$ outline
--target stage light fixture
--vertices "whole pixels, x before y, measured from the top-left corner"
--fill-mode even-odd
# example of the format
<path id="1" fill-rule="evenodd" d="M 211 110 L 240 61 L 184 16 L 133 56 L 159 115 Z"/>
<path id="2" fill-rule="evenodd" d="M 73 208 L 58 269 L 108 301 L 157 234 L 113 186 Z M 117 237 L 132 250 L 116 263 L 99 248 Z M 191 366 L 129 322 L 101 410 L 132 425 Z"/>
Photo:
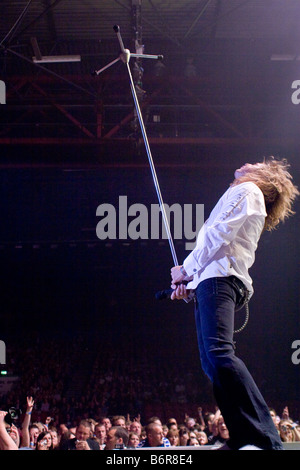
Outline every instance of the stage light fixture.
<path id="1" fill-rule="evenodd" d="M 271 57 L 271 61 L 299 61 L 300 59 L 300 55 L 290 54 L 273 54 Z"/>
<path id="2" fill-rule="evenodd" d="M 60 55 L 44 56 L 42 55 L 36 38 L 32 36 L 31 40 L 31 44 L 35 55 L 32 58 L 33 62 L 38 64 L 43 63 L 59 63 L 76 62 L 80 62 L 81 60 L 81 56 L 79 55 Z"/>
<path id="3" fill-rule="evenodd" d="M 36 58 L 37 57 L 33 57 L 32 59 L 34 63 L 61 63 L 76 62 L 80 62 L 81 60 L 81 56 L 79 55 L 64 55 L 60 56 L 42 56 L 41 60 Z"/>

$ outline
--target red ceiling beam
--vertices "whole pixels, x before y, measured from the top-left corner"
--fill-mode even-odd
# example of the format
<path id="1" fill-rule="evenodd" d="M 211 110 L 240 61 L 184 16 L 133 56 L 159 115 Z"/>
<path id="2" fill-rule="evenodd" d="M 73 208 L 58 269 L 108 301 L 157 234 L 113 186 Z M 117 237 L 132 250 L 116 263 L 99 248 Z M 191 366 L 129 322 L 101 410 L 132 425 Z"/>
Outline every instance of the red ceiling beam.
<path id="1" fill-rule="evenodd" d="M 195 137 L 188 138 L 164 137 L 149 137 L 148 139 L 150 144 L 155 145 L 218 145 L 234 145 L 238 146 L 251 145 L 299 145 L 300 143 L 299 139 L 287 138 L 253 138 L 239 138 Z M 99 138 L 58 138 L 44 137 L 31 138 L 22 137 L 18 138 L 6 137 L 0 137 L 0 145 L 107 145 L 110 143 L 129 143 L 134 141 L 130 138 L 117 138 L 113 139 Z M 142 140 L 139 141 L 142 145 Z"/>
<path id="2" fill-rule="evenodd" d="M 52 105 L 54 107 L 57 109 L 69 120 L 86 135 L 91 138 L 95 137 L 93 133 L 92 133 L 71 114 L 61 105 L 57 103 L 43 90 L 35 83 L 31 83 L 31 86 L 38 90 L 40 94 L 42 94 Z"/>

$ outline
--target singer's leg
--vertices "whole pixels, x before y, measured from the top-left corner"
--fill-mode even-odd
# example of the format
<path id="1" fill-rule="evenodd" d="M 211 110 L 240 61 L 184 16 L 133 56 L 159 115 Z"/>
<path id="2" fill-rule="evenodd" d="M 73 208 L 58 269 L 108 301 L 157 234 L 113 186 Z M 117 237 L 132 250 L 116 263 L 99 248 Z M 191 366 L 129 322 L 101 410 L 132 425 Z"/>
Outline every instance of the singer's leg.
<path id="1" fill-rule="evenodd" d="M 267 406 L 251 375 L 242 361 L 236 357 L 233 340 L 234 318 L 235 307 L 239 294 L 230 278 L 213 278 L 200 283 L 196 292 L 197 297 L 196 320 L 197 333 L 201 360 L 203 369 L 212 381 L 216 400 L 229 431 L 230 436 L 229 445 L 232 449 L 238 449 L 245 445 L 250 444 L 266 449 L 282 449 L 282 444 L 272 420 Z"/>

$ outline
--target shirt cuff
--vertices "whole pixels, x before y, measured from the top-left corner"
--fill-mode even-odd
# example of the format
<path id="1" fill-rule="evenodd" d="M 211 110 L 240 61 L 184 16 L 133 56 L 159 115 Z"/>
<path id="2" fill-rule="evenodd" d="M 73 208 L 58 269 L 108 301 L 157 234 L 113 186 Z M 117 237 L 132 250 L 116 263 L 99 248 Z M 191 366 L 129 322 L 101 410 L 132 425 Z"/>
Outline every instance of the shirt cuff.
<path id="1" fill-rule="evenodd" d="M 184 261 L 183 266 L 188 276 L 192 276 L 196 274 L 201 268 L 197 262 L 192 251 Z"/>

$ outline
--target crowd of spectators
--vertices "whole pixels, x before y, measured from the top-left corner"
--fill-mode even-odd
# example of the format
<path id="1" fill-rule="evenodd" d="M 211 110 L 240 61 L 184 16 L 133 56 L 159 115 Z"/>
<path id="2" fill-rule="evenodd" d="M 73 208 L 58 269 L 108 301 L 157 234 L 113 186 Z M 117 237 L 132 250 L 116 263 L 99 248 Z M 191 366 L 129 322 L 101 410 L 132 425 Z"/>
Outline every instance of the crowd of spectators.
<path id="1" fill-rule="evenodd" d="M 24 409 L 24 396 L 33 396 L 35 400 L 34 419 L 38 421 L 45 420 L 46 416 L 51 416 L 56 424 L 63 421 L 69 426 L 73 426 L 81 419 L 106 415 L 126 414 L 135 415 L 140 414 L 145 420 L 154 414 L 161 416 L 162 420 L 166 420 L 170 415 L 180 416 L 186 412 L 192 414 L 197 407 L 196 403 L 204 403 L 208 407 L 213 407 L 211 385 L 200 372 L 199 363 L 183 357 L 177 357 L 174 351 L 169 351 L 173 357 L 171 361 L 166 353 L 158 354 L 155 350 L 130 340 L 123 345 L 118 338 L 110 340 L 106 337 L 106 343 L 77 336 L 70 341 L 64 338 L 44 339 L 37 337 L 26 337 L 26 341 L 20 339 L 17 343 L 7 342 L 7 357 L 9 362 L 6 366 L 9 374 L 19 377 L 10 391 L 4 396 L 0 397 L 0 409 L 6 410 L 11 406 Z M 113 346 L 107 348 L 107 342 Z"/>
<path id="2" fill-rule="evenodd" d="M 99 417 L 96 421 L 94 418 L 80 419 L 75 426 L 69 427 L 64 423 L 60 423 L 57 427 L 49 416 L 44 422 L 32 422 L 31 418 L 34 407 L 34 401 L 32 397 L 27 397 L 27 404 L 24 418 L 19 421 L 12 412 L 0 411 L 0 450 L 100 450 L 129 449 L 168 447 L 194 447 L 209 446 L 214 449 L 221 448 L 229 438 L 229 432 L 219 409 L 203 413 L 200 406 L 196 417 L 191 417 L 186 414 L 181 424 L 174 418 L 170 418 L 164 424 L 159 417 L 153 416 L 143 425 L 140 416 L 133 417 L 120 415 Z M 290 418 L 288 407 L 285 407 L 280 418 L 276 413 L 274 409 L 269 410 L 283 442 L 293 442 L 300 441 L 300 426 Z"/>
<path id="3" fill-rule="evenodd" d="M 214 402 L 210 384 L 200 372 L 198 364 L 171 351 L 174 362 L 169 357 L 140 344 L 133 345 L 128 339 L 123 344 L 119 341 L 112 347 L 102 347 L 100 342 L 78 336 L 72 340 L 31 338 L 30 345 L 21 341 L 12 346 L 8 343 L 8 372 L 14 372 L 19 378 L 11 389 L 0 397 L 0 449 L 34 449 L 39 450 L 90 449 L 97 450 L 127 447 L 134 448 L 144 446 L 152 447 L 163 446 L 220 446 L 230 437 L 225 422 Z M 288 408 L 284 407 L 279 417 L 274 409 L 270 410 L 282 442 L 300 441 L 299 427 L 296 421 L 298 410 L 293 408 L 294 419 L 290 418 Z M 7 423 L 11 406 L 23 412 Z"/>

